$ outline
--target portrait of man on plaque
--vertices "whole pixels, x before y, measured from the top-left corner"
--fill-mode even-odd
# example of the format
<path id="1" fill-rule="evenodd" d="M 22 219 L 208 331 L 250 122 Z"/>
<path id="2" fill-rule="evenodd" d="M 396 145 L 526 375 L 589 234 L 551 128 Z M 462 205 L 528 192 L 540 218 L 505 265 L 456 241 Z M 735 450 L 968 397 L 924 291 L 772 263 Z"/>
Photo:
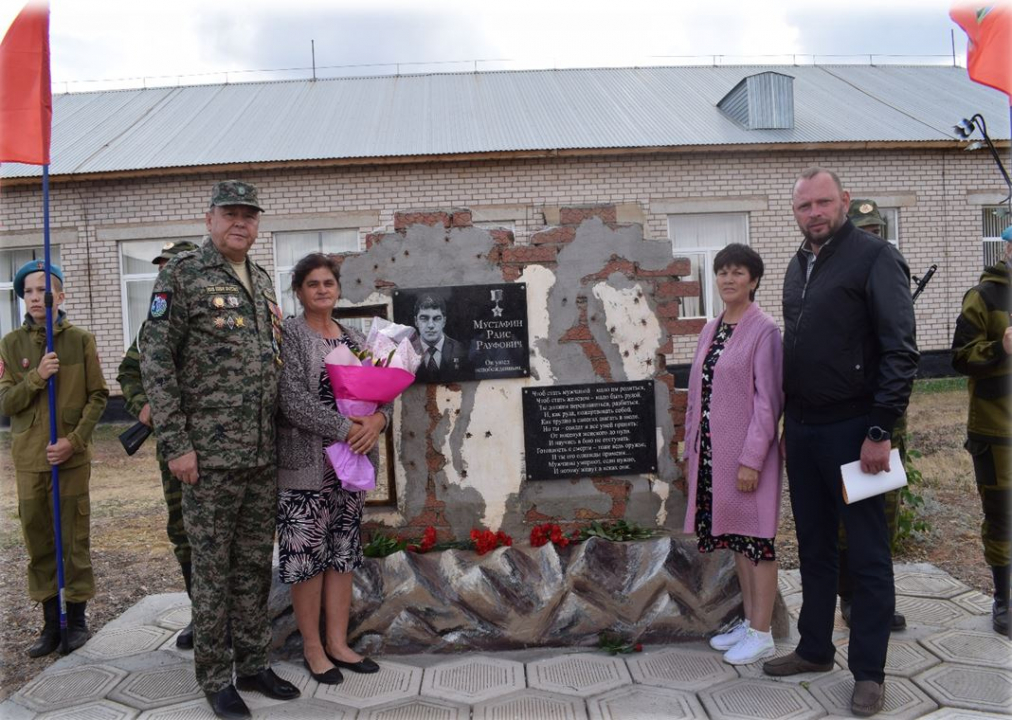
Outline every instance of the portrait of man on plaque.
<path id="1" fill-rule="evenodd" d="M 529 371 L 526 299 L 526 286 L 522 283 L 513 284 L 399 289 L 394 292 L 394 321 L 416 327 L 415 347 L 423 360 L 416 373 L 416 383 L 458 382 L 511 377 L 525 377 Z"/>

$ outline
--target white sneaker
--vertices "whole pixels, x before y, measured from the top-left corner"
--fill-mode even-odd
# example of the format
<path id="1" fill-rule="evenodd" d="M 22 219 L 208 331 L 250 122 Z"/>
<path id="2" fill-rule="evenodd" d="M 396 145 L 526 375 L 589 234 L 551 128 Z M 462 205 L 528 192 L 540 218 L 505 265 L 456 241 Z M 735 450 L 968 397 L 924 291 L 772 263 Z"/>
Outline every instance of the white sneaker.
<path id="1" fill-rule="evenodd" d="M 771 632 L 760 632 L 749 628 L 741 641 L 724 654 L 723 660 L 732 665 L 743 665 L 750 664 L 775 655 L 775 646 Z"/>
<path id="2" fill-rule="evenodd" d="M 744 619 L 731 627 L 727 632 L 712 637 L 709 641 L 710 646 L 715 650 L 722 651 L 726 651 L 732 648 L 744 638 L 747 632 L 750 627 L 748 619 Z"/>

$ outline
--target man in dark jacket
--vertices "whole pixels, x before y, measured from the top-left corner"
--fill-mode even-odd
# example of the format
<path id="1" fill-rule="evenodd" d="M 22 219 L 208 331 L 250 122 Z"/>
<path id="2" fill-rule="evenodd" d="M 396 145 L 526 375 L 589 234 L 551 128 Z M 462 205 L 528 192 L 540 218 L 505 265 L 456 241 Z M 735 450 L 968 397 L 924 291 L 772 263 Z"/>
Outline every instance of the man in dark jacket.
<path id="1" fill-rule="evenodd" d="M 952 344 L 954 369 L 969 376 L 968 387 L 970 396 L 966 448 L 972 456 L 977 489 L 981 499 L 984 518 L 981 528 L 985 560 L 991 569 L 995 583 L 992 622 L 994 631 L 1006 636 L 1010 634 L 1009 612 L 1010 592 L 1010 549 L 1012 545 L 1012 508 L 1009 503 L 1012 492 L 1012 329 L 1009 324 L 1012 313 L 1012 225 L 1001 234 L 1004 241 L 1004 260 L 985 269 L 979 284 L 966 293 L 956 325 Z"/>
<path id="2" fill-rule="evenodd" d="M 899 252 L 887 242 L 857 228 L 846 218 L 850 197 L 832 171 L 811 167 L 796 182 L 792 198 L 794 216 L 806 240 L 788 266 L 783 288 L 784 336 L 785 446 L 790 493 L 797 534 L 803 598 L 798 627 L 801 639 L 794 653 L 764 663 L 764 673 L 779 676 L 832 669 L 835 652 L 832 636 L 836 604 L 838 523 L 842 520 L 850 542 L 849 567 L 855 586 L 848 663 L 855 680 L 851 704 L 853 714 L 867 717 L 881 711 L 884 695 L 884 669 L 895 600 L 889 537 L 882 494 L 847 505 L 842 497 L 840 465 L 859 460 L 864 473 L 875 474 L 889 469 L 890 439 L 895 423 L 906 409 L 918 361 L 908 267 Z"/>

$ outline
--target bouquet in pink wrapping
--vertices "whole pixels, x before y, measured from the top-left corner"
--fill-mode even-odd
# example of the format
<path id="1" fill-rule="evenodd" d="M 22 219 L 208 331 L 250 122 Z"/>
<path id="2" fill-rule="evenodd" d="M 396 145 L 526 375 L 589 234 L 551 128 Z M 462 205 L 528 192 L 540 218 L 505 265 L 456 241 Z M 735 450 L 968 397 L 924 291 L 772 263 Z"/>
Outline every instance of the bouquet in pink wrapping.
<path id="1" fill-rule="evenodd" d="M 331 351 L 324 359 L 338 410 L 347 417 L 363 417 L 375 413 L 378 406 L 392 401 L 414 382 L 414 373 L 422 360 L 411 344 L 414 328 L 393 323 L 381 318 L 375 318 L 362 352 L 357 354 L 343 344 Z M 343 487 L 349 490 L 365 491 L 375 489 L 375 469 L 367 456 L 354 453 L 347 442 L 339 442 L 326 447 L 326 453 Z"/>

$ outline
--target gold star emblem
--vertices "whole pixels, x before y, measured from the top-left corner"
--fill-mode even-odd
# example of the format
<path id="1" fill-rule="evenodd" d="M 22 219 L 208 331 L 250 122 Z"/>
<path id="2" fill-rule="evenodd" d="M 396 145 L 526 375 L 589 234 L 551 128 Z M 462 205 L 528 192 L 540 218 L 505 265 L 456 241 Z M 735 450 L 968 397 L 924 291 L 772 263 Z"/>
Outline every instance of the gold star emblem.
<path id="1" fill-rule="evenodd" d="M 245 327 L 245 322 L 244 317 L 240 316 L 236 316 L 235 323 L 236 327 L 241 327 L 239 328 Z"/>
<path id="2" fill-rule="evenodd" d="M 868 214 L 872 212 L 874 208 L 870 203 L 865 203 L 859 206 L 859 211 L 863 214 Z"/>

